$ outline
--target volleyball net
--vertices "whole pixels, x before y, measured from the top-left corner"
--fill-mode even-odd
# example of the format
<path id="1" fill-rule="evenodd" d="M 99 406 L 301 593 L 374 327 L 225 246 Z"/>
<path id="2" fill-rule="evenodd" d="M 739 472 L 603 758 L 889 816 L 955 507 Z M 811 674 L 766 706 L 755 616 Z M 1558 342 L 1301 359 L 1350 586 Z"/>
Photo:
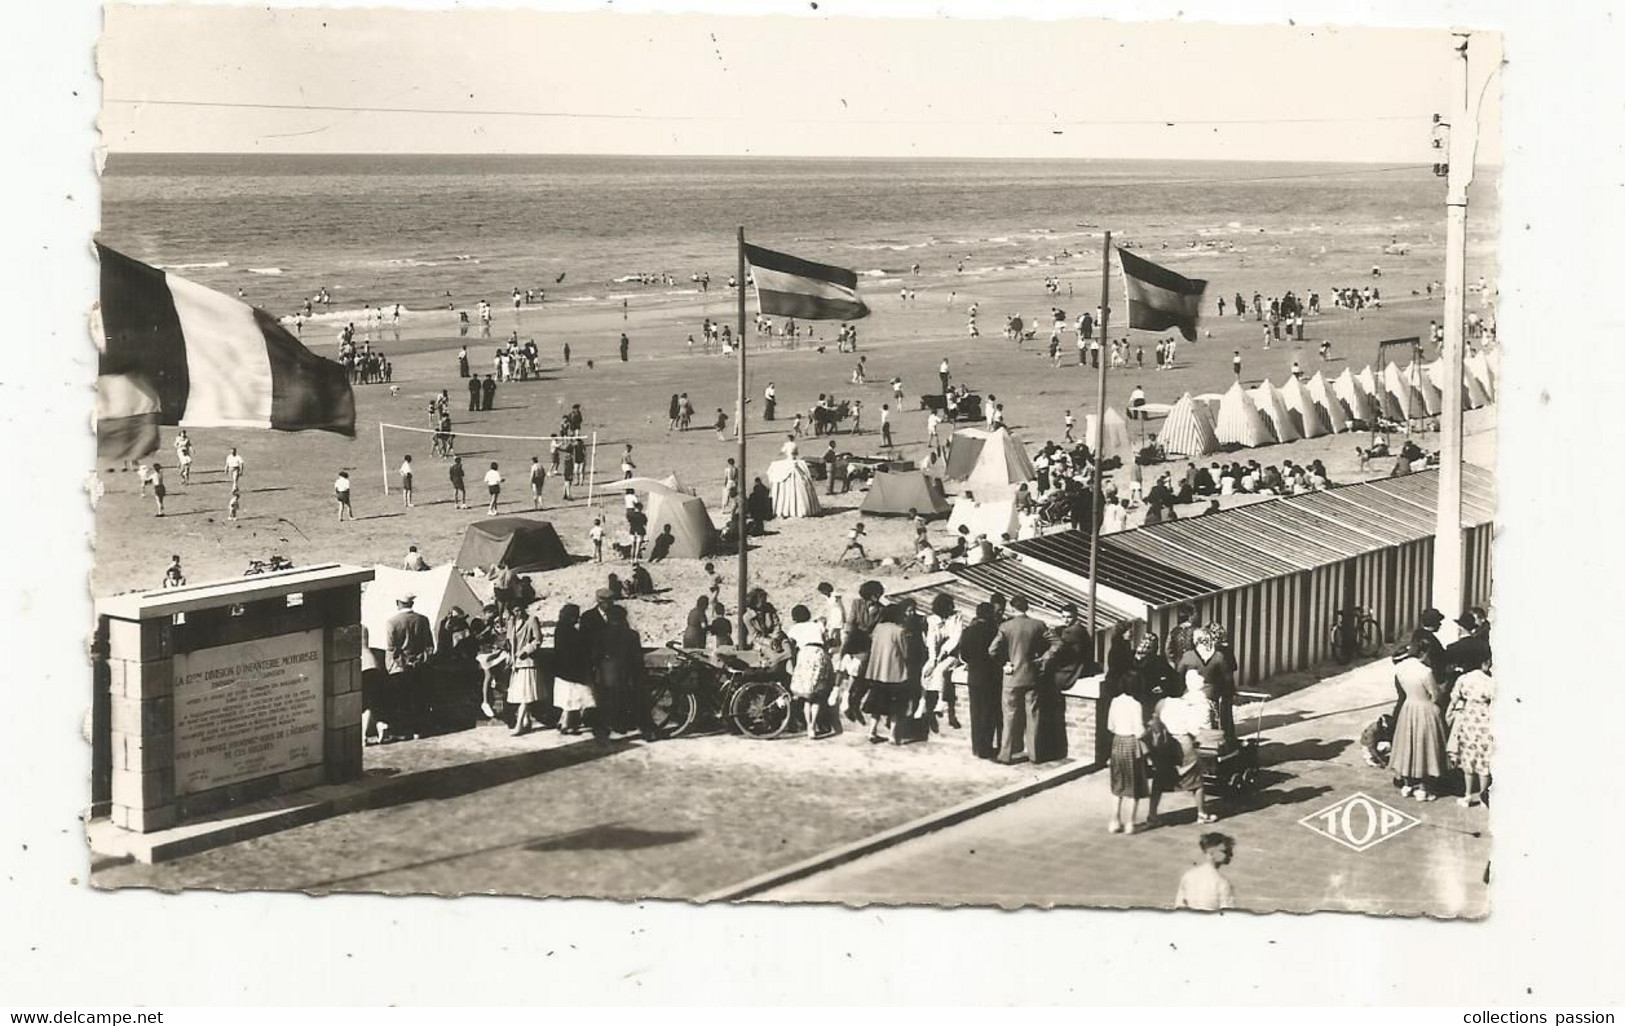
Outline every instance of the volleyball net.
<path id="1" fill-rule="evenodd" d="M 487 434 L 458 431 L 443 434 L 436 429 L 379 422 L 380 463 L 384 495 L 391 494 L 391 483 L 406 455 L 414 459 L 414 477 L 427 483 L 434 468 L 447 468 L 454 457 L 461 457 L 471 491 L 477 491 L 489 464 L 496 463 L 507 482 L 504 492 L 517 498 L 530 495 L 529 470 L 532 458 L 536 458 L 547 471 L 547 491 L 556 498 L 563 486 L 552 479 L 561 476 L 566 462 L 575 468 L 575 494 L 569 502 L 589 506 L 596 502 L 596 468 L 597 432 L 578 436 L 541 435 L 537 436 Z M 565 449 L 581 443 L 585 452 L 566 459 Z"/>

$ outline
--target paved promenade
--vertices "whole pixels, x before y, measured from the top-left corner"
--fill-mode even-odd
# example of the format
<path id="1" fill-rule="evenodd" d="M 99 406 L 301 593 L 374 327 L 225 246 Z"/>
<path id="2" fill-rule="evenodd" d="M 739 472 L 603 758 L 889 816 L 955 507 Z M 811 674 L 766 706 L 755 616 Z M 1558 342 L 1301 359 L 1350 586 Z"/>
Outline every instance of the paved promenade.
<path id="1" fill-rule="evenodd" d="M 1425 804 L 1397 797 L 1385 771 L 1366 766 L 1357 743 L 1361 728 L 1393 700 L 1390 666 L 1384 659 L 1270 703 L 1264 712 L 1263 787 L 1248 802 L 1217 805 L 1219 823 L 1198 828 L 1188 798 L 1172 795 L 1163 809 L 1164 827 L 1128 837 L 1106 832 L 1113 800 L 1103 772 L 761 895 L 754 900 L 892 904 L 1171 906 L 1180 874 L 1198 860 L 1197 836 L 1204 830 L 1221 830 L 1237 839 L 1235 862 L 1227 869 L 1241 909 L 1257 911 L 1326 909 L 1448 917 L 1485 915 L 1490 904 L 1484 880 L 1490 856 L 1487 808 L 1460 808 L 1452 798 Z M 1361 792 L 1421 821 L 1362 851 L 1353 850 L 1304 826 L 1299 820 Z M 1364 807 L 1350 815 L 1356 840 L 1366 831 Z M 1255 707 L 1237 711 L 1238 723 L 1252 723 Z"/>

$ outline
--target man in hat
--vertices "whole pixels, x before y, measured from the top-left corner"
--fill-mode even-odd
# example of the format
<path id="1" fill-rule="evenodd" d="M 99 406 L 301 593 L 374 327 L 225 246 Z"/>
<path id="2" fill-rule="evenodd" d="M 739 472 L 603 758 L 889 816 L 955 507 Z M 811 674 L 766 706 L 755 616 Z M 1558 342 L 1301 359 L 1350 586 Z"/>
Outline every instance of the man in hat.
<path id="1" fill-rule="evenodd" d="M 1462 633 L 1458 639 L 1444 648 L 1443 663 L 1447 687 L 1453 687 L 1456 678 L 1467 671 L 1479 668 L 1490 658 L 1491 650 L 1487 612 L 1480 607 L 1473 607 L 1457 620 L 1456 624 Z"/>
<path id="2" fill-rule="evenodd" d="M 402 715 L 414 722 L 420 684 L 418 677 L 433 649 L 433 630 L 427 618 L 414 610 L 416 595 L 409 593 L 396 598 L 396 612 L 386 623 L 386 677 L 377 690 L 370 694 L 363 692 L 363 738 L 380 742 L 388 735 L 390 720 L 397 720 Z M 376 739 L 371 729 L 375 723 L 377 727 Z"/>

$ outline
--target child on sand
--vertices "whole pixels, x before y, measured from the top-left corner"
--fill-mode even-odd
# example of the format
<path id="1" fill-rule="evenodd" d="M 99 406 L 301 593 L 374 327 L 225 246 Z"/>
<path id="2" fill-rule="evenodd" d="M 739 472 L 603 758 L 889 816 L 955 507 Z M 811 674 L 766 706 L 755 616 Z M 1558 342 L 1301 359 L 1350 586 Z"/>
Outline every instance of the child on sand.
<path id="1" fill-rule="evenodd" d="M 404 505 L 409 508 L 413 506 L 413 483 L 414 473 L 411 455 L 406 455 L 399 471 L 400 483 L 404 498 Z"/>
<path id="2" fill-rule="evenodd" d="M 483 477 L 487 487 L 490 500 L 487 512 L 487 516 L 493 516 L 497 513 L 501 487 L 504 480 L 500 472 L 498 463 L 494 461 L 490 463 L 490 468 Z"/>
<path id="3" fill-rule="evenodd" d="M 715 423 L 715 428 L 718 441 L 727 441 L 727 436 L 726 431 L 728 418 L 721 407 L 716 408 Z"/>
<path id="4" fill-rule="evenodd" d="M 161 464 L 154 463 L 150 470 L 150 478 L 153 488 L 153 494 L 156 501 L 157 509 L 156 516 L 164 517 L 164 501 L 166 493 L 162 472 Z"/>
<path id="5" fill-rule="evenodd" d="M 240 505 L 240 488 L 233 484 L 228 503 L 227 519 L 230 521 L 235 521 L 239 519 Z"/>
<path id="6" fill-rule="evenodd" d="M 869 559 L 862 545 L 862 540 L 866 533 L 863 523 L 857 523 L 847 532 L 847 543 L 836 562 L 844 561 L 849 553 L 854 551 L 867 563 Z"/>
<path id="7" fill-rule="evenodd" d="M 590 540 L 593 548 L 595 562 L 603 563 L 603 548 L 604 534 L 601 518 L 596 518 L 589 533 Z"/>
<path id="8" fill-rule="evenodd" d="M 1205 911 L 1220 911 L 1234 906 L 1234 894 L 1231 884 L 1222 872 L 1222 867 L 1232 862 L 1235 842 L 1233 838 L 1219 832 L 1209 832 L 1202 834 L 1198 842 L 1204 861 L 1182 874 L 1176 894 L 1174 907 Z"/>
<path id="9" fill-rule="evenodd" d="M 347 518 L 351 520 L 355 519 L 351 503 L 351 483 L 347 471 L 341 471 L 334 483 L 334 492 L 337 505 L 338 520 L 341 522 Z"/>
<path id="10" fill-rule="evenodd" d="M 538 456 L 533 456 L 529 477 L 533 496 L 533 509 L 541 510 L 542 502 L 542 495 L 546 477 L 546 470 L 542 465 Z"/>
<path id="11" fill-rule="evenodd" d="M 467 508 L 465 471 L 460 457 L 454 457 L 451 465 L 448 470 L 449 479 L 453 489 L 454 508 L 461 510 Z"/>

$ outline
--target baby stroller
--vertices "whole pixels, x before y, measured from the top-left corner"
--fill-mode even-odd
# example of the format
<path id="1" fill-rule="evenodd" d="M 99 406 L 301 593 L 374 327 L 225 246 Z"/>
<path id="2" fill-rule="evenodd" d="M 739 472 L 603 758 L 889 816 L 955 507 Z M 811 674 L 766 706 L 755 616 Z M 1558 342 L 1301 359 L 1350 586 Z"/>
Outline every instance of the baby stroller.
<path id="1" fill-rule="evenodd" d="M 1226 739 L 1219 729 L 1205 730 L 1196 738 L 1203 772 L 1204 791 L 1209 795 L 1238 797 L 1250 793 L 1257 789 L 1257 778 L 1260 765 L 1259 753 L 1263 710 L 1270 696 L 1265 693 L 1238 691 L 1235 698 L 1251 701 L 1257 705 L 1254 734 L 1247 738 Z"/>

